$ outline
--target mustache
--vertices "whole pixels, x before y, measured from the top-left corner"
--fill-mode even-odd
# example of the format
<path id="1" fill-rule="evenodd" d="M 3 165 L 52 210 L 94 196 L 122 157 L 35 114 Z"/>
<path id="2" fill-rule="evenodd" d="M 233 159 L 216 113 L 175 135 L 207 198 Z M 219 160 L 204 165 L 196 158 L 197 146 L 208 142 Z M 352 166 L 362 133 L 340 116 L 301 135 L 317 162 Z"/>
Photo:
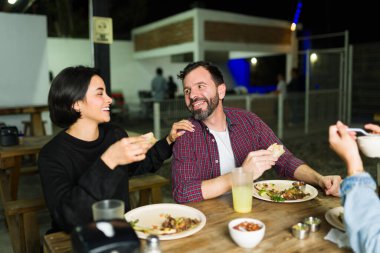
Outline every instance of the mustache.
<path id="1" fill-rule="evenodd" d="M 191 104 L 198 101 L 206 101 L 206 102 L 208 101 L 204 98 L 196 98 L 194 99 L 190 99 L 190 104 Z"/>

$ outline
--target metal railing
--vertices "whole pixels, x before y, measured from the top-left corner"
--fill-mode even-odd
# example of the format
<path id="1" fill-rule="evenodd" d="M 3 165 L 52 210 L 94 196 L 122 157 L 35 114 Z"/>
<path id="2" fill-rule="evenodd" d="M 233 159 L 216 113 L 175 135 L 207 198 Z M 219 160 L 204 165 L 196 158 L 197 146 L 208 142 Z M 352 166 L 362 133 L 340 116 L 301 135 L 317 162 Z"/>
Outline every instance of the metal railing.
<path id="1" fill-rule="evenodd" d="M 260 117 L 277 135 L 280 138 L 294 137 L 327 130 L 328 126 L 336 122 L 339 116 L 339 89 L 323 90 L 310 91 L 307 93 L 288 93 L 285 98 L 283 95 L 268 94 L 264 95 L 253 94 L 243 95 L 230 95 L 226 96 L 223 103 L 225 107 L 230 107 L 241 108 L 254 113 Z M 184 98 L 156 102 L 150 101 L 153 105 L 153 115 L 154 133 L 157 138 L 160 138 L 169 132 L 173 123 L 182 119 L 189 118 L 191 115 L 185 105 Z"/>

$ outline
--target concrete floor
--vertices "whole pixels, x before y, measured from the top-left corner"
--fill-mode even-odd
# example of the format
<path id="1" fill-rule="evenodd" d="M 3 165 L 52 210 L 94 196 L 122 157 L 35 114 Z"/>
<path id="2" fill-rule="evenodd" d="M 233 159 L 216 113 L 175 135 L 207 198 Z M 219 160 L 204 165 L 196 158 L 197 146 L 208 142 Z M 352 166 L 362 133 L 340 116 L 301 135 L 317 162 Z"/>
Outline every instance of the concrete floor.
<path id="1" fill-rule="evenodd" d="M 319 134 L 312 135 L 305 137 L 306 136 L 284 140 L 284 144 L 297 156 L 323 175 L 331 174 L 338 174 L 345 178 L 346 174 L 344 165 L 334 152 L 329 149 L 327 137 L 327 133 L 321 133 Z M 19 196 L 21 198 L 28 198 L 42 195 L 42 192 L 39 179 L 39 175 L 30 175 L 21 177 Z M 3 208 L 0 205 L 0 253 L 12 253 L 12 249 L 10 243 L 9 236 L 4 224 Z M 50 225 L 50 219 L 47 211 L 40 213 L 41 234 L 44 234 Z M 375 177 L 375 168 L 376 162 L 374 159 L 364 158 L 364 163 L 367 170 Z M 168 186 L 163 189 L 164 202 L 173 202 L 171 195 L 171 186 Z M 170 167 L 167 163 L 158 173 L 170 179 Z M 273 170 L 272 170 L 265 173 L 261 179 L 274 179 L 278 177 Z M 129 127 L 130 131 L 138 131 L 133 126 Z M 138 130 L 141 131 L 141 125 Z"/>

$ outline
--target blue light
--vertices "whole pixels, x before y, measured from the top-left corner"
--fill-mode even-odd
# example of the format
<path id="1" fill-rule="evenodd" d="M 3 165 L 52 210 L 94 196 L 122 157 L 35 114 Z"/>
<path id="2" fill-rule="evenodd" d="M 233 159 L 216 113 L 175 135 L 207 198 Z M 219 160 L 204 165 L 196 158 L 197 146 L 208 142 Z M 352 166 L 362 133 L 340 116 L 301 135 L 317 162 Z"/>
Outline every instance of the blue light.
<path id="1" fill-rule="evenodd" d="M 276 89 L 276 85 L 259 85 L 251 86 L 250 81 L 250 64 L 248 60 L 244 59 L 232 59 L 228 61 L 228 65 L 230 72 L 230 73 L 236 84 L 236 86 L 242 86 L 246 88 L 249 94 L 254 93 L 264 94 L 275 90 Z"/>
<path id="2" fill-rule="evenodd" d="M 297 24 L 298 22 L 301 11 L 302 6 L 302 2 L 300 1 L 298 1 L 297 8 L 294 16 L 293 23 Z"/>
<path id="3" fill-rule="evenodd" d="M 228 66 L 230 70 L 230 72 L 234 80 L 237 85 L 244 86 L 248 88 L 250 84 L 250 66 L 248 61 L 244 59 L 232 59 L 228 61 Z"/>

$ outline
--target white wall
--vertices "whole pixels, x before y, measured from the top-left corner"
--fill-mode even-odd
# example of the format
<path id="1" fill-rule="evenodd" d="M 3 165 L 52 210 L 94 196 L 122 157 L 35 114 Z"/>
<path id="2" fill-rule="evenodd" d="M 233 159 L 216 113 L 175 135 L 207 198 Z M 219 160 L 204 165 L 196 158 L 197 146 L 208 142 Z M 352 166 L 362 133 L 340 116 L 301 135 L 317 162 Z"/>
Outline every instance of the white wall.
<path id="1" fill-rule="evenodd" d="M 55 76 L 62 70 L 67 67 L 72 66 L 78 65 L 91 66 L 91 49 L 89 40 L 81 39 L 71 39 L 51 38 L 47 38 L 48 60 L 48 66 L 50 71 L 52 71 L 54 76 Z"/>
<path id="2" fill-rule="evenodd" d="M 5 107 L 46 104 L 49 85 L 47 55 L 47 22 L 45 16 L 18 14 L 0 13 L 0 95 L 0 106 Z M 22 129 L 21 120 L 29 120 L 28 115 L 14 115 L 10 116 L 0 116 L 0 121 L 10 125 L 16 125 L 20 130 Z M 44 120 L 48 120 L 48 112 L 43 114 Z M 50 132 L 50 125 L 47 125 L 47 131 Z"/>
<path id="3" fill-rule="evenodd" d="M 156 67 L 162 67 L 166 78 L 170 75 L 176 76 L 181 69 L 186 65 L 184 64 L 175 64 L 170 62 L 170 57 L 159 57 L 146 60 L 135 60 L 133 57 L 133 43 L 130 41 L 115 41 L 110 47 L 111 91 L 122 91 L 128 104 L 135 104 L 139 103 L 138 94 L 138 90 L 150 90 L 150 83 L 155 74 Z M 89 40 L 81 39 L 48 38 L 48 56 L 49 70 L 53 71 L 54 77 L 63 69 L 70 66 L 79 65 L 91 66 L 91 49 Z"/>

